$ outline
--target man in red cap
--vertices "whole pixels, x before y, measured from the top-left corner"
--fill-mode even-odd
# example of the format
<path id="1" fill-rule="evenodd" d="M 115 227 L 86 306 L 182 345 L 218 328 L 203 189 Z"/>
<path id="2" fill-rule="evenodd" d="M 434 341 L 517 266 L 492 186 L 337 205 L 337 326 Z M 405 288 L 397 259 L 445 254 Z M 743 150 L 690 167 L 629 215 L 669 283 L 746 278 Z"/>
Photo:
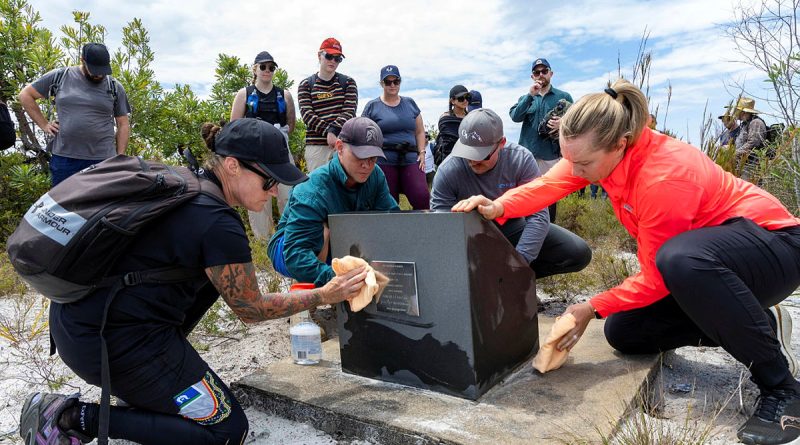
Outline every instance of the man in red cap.
<path id="1" fill-rule="evenodd" d="M 298 88 L 298 97 L 302 119 L 307 127 L 305 142 L 305 161 L 309 172 L 327 163 L 333 157 L 335 142 L 344 122 L 355 116 L 358 99 L 357 85 L 353 79 L 336 71 L 344 57 L 341 44 L 337 39 L 331 37 L 324 40 L 320 46 L 318 53 L 320 67 L 319 71 L 301 82 Z"/>

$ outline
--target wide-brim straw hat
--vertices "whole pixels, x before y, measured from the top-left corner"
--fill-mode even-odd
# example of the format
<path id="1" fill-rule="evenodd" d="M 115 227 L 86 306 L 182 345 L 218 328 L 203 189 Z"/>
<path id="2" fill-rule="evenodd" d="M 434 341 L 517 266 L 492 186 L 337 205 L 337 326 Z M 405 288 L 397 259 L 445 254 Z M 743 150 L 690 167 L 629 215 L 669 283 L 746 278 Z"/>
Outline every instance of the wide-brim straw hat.
<path id="1" fill-rule="evenodd" d="M 754 99 L 742 97 L 738 101 L 734 109 L 740 111 L 756 114 L 760 114 L 760 112 L 754 109 L 755 103 Z M 725 108 L 730 108 L 729 106 Z"/>

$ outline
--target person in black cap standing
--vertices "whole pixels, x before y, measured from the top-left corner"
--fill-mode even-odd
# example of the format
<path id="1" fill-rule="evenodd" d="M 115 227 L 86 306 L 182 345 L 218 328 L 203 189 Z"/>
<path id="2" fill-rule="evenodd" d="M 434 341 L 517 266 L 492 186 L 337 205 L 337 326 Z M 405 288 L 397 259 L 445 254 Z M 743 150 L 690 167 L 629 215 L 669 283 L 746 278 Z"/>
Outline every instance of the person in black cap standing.
<path id="1" fill-rule="evenodd" d="M 551 81 L 554 73 L 548 61 L 543 58 L 537 58 L 532 65 L 531 78 L 533 82 L 528 93 L 520 97 L 517 104 L 511 107 L 509 113 L 513 122 L 522 122 L 519 144 L 531 151 L 543 175 L 561 159 L 561 153 L 557 137 L 560 122 L 560 118 L 556 117 L 549 119 L 545 128 L 550 130 L 543 134 L 539 130 L 547 113 L 555 107 L 562 98 L 571 104 L 573 100 L 570 94 L 552 86 Z M 556 203 L 549 206 L 550 221 L 555 223 L 556 215 Z"/>
<path id="2" fill-rule="evenodd" d="M 294 131 L 296 120 L 294 99 L 289 91 L 279 88 L 273 84 L 274 74 L 278 66 L 269 52 L 263 51 L 256 56 L 252 67 L 253 75 L 252 85 L 240 89 L 235 96 L 230 115 L 231 121 L 244 117 L 262 120 L 279 128 L 288 141 L 289 135 Z M 262 238 L 268 237 L 272 223 L 272 201 L 268 200 L 263 210 L 256 212 L 249 212 L 249 219 L 255 236 Z M 292 187 L 284 185 L 279 185 L 277 198 L 279 211 L 283 209 L 288 199 Z"/>
<path id="3" fill-rule="evenodd" d="M 125 90 L 120 83 L 111 77 L 110 55 L 105 45 L 98 43 L 87 43 L 81 49 L 81 66 L 54 69 L 24 88 L 19 95 L 19 100 L 25 111 L 50 140 L 47 146 L 52 155 L 50 162 L 51 177 L 53 187 L 74 173 L 115 155 L 125 153 L 130 133 L 129 115 L 131 111 Z M 52 121 L 45 117 L 35 100 L 43 98 L 54 101 L 58 116 Z"/>
<path id="4" fill-rule="evenodd" d="M 263 293 L 259 287 L 246 232 L 234 206 L 257 211 L 275 194 L 277 183 L 293 185 L 307 179 L 290 161 L 285 138 L 277 128 L 256 119 L 240 119 L 222 127 L 205 123 L 202 134 L 211 153 L 201 175 L 218 186 L 225 200 L 201 193 L 137 234 L 137 239 L 109 273 L 113 275 L 176 264 L 198 269 L 198 276 L 185 282 L 124 287 L 109 309 L 103 335 L 108 345 L 111 393 L 130 406 L 110 408 L 109 436 L 139 443 L 202 444 L 243 443 L 249 429 L 245 413 L 232 393 L 192 346 L 186 337 L 220 295 L 242 322 L 249 323 L 283 317 L 323 304 L 333 304 L 355 296 L 364 284 L 366 274 L 362 268 L 331 280 L 324 288 L 288 293 Z M 68 304 L 50 303 L 50 333 L 65 364 L 87 383 L 100 385 L 100 325 L 108 288 L 103 288 L 82 299 Z M 20 433 L 26 444 L 88 443 L 99 434 L 99 404 L 80 401 L 79 394 L 65 395 L 36 393 L 29 396 L 22 410 Z"/>
<path id="5" fill-rule="evenodd" d="M 469 91 L 464 85 L 456 85 L 449 91 L 449 96 L 448 111 L 441 115 L 438 122 L 438 134 L 434 146 L 434 161 L 438 167 L 450 153 L 459 136 L 458 129 L 461 122 L 468 112 L 468 108 L 471 98 Z"/>

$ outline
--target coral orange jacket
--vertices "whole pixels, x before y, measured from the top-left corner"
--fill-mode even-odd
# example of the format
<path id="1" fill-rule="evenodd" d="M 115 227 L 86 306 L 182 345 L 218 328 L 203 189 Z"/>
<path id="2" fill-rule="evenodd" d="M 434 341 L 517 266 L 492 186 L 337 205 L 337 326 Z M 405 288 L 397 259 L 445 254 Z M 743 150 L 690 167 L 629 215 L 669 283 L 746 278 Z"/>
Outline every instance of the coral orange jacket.
<path id="1" fill-rule="evenodd" d="M 725 171 L 698 149 L 690 145 L 646 128 L 637 143 L 628 148 L 623 158 L 608 177 L 599 182 L 607 192 L 617 218 L 636 241 L 641 272 L 629 277 L 621 284 L 592 298 L 590 302 L 597 312 L 604 316 L 617 312 L 647 306 L 670 294 L 655 264 L 656 253 L 663 243 L 674 236 L 689 230 L 718 225 L 733 217 L 746 217 L 770 231 L 800 224 L 800 220 L 792 215 L 779 200 L 765 191 Z M 505 193 L 498 201 L 504 206 L 504 215 L 497 221 L 502 224 L 507 219 L 529 215 L 587 185 L 588 181 L 572 174 L 572 163 L 563 159 L 542 177 Z"/>

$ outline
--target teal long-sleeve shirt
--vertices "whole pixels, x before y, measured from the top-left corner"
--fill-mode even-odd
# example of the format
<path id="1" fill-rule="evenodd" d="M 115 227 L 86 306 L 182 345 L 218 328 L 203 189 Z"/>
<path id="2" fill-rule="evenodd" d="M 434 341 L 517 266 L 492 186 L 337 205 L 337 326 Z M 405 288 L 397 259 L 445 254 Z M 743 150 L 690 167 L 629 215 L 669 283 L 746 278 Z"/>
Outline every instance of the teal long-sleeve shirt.
<path id="1" fill-rule="evenodd" d="M 522 95 L 517 103 L 509 109 L 509 114 L 513 122 L 522 122 L 519 144 L 529 149 L 536 159 L 549 160 L 557 159 L 561 157 L 558 143 L 548 138 L 541 137 L 538 132 L 539 125 L 549 111 L 554 108 L 560 99 L 565 99 L 572 104 L 573 100 L 570 94 L 552 87 L 544 96 L 538 94 L 534 97 L 529 94 Z"/>
<path id="2" fill-rule="evenodd" d="M 328 215 L 347 212 L 362 211 L 386 211 L 399 210 L 397 203 L 390 194 L 383 172 L 376 166 L 366 182 L 351 190 L 344 185 L 348 177 L 336 155 L 330 162 L 310 173 L 308 181 L 294 186 L 275 232 L 270 241 L 267 253 L 274 264 L 279 239 L 283 237 L 283 252 L 285 265 L 292 278 L 302 282 L 313 282 L 317 287 L 322 286 L 336 276 L 330 265 L 320 261 L 317 256 L 322 249 L 324 242 L 324 225 L 328 220 Z"/>

